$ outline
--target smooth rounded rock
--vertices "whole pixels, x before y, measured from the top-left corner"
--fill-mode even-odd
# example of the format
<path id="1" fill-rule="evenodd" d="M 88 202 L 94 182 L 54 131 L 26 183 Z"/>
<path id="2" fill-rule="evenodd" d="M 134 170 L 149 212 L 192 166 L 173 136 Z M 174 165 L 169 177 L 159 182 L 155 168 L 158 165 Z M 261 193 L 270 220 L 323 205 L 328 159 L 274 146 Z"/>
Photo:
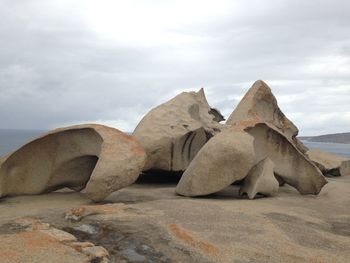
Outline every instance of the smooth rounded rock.
<path id="1" fill-rule="evenodd" d="M 255 160 L 253 145 L 254 138 L 245 132 L 234 132 L 230 130 L 225 130 L 214 137 L 202 148 L 183 174 L 176 188 L 176 193 L 186 196 L 198 196 L 211 194 L 219 191 L 230 185 L 235 181 L 243 179 L 247 174 L 253 165 Z"/>
<path id="2" fill-rule="evenodd" d="M 145 163 L 145 152 L 138 142 L 133 138 L 116 129 L 97 124 L 87 124 L 68 127 L 54 130 L 28 143 L 3 159 L 0 168 L 0 197 L 9 195 L 36 194 L 53 191 L 64 187 L 68 187 L 77 191 L 81 191 L 94 201 L 101 201 L 111 193 L 133 183 L 138 177 Z"/>
<path id="3" fill-rule="evenodd" d="M 154 170 L 169 171 L 184 171 L 199 151 L 208 140 L 223 129 L 226 126 L 218 122 L 224 120 L 222 115 L 217 110 L 210 107 L 206 99 L 203 88 L 197 92 L 183 92 L 167 102 L 156 107 L 146 114 L 137 126 L 133 133 L 146 151 L 147 155 L 147 159 L 144 171 Z"/>

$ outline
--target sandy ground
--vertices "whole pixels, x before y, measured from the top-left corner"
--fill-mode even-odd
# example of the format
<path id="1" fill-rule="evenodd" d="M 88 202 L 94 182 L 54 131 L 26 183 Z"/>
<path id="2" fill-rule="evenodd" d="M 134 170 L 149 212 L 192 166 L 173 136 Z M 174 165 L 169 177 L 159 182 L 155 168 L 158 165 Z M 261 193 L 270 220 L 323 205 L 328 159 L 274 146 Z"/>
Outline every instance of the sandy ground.
<path id="1" fill-rule="evenodd" d="M 56 244 L 48 248 L 43 244 L 34 250 L 28 252 L 28 244 L 32 246 L 31 241 L 22 240 L 23 233 L 18 231 L 11 223 L 14 219 L 25 216 L 39 219 L 74 235 L 81 241 L 90 241 L 109 250 L 111 262 L 232 262 L 236 263 L 261 262 L 294 262 L 323 263 L 350 262 L 350 177 L 331 179 L 318 196 L 301 196 L 292 187 L 282 186 L 277 196 L 250 200 L 238 196 L 238 187 L 232 186 L 217 194 L 203 198 L 187 198 L 174 195 L 175 182 L 168 181 L 156 184 L 148 178 L 144 178 L 138 183 L 114 193 L 102 204 L 93 204 L 78 193 L 57 192 L 38 196 L 26 196 L 6 198 L 0 201 L 0 255 L 4 262 L 58 262 L 66 256 L 65 262 L 88 262 L 85 256 L 71 249 Z M 78 207 L 85 207 L 89 213 L 78 222 L 72 222 L 64 219 L 65 212 Z M 24 261 L 20 261 L 8 254 L 11 249 L 16 249 L 18 253 L 27 253 Z M 19 245 L 19 242 L 27 242 L 27 245 Z M 46 256 L 50 261 L 42 261 Z"/>

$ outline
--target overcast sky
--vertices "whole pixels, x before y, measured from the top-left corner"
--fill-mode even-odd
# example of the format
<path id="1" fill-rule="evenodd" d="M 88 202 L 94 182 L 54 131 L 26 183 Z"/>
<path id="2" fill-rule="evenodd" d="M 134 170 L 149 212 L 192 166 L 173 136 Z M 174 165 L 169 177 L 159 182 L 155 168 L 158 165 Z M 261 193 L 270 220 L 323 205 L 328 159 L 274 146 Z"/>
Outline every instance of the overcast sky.
<path id="1" fill-rule="evenodd" d="M 132 131 L 140 119 L 153 107 L 171 98 L 181 91 L 197 90 L 204 86 L 210 105 L 220 109 L 226 118 L 255 80 L 264 79 L 272 89 L 282 110 L 299 128 L 301 136 L 350 131 L 350 0 L 313 1 L 297 0 L 262 0 L 222 1 L 186 0 L 182 1 L 160 0 L 147 1 L 85 0 L 0 0 L 0 128 L 49 129 L 78 123 L 93 122 L 107 124 L 125 131 Z"/>

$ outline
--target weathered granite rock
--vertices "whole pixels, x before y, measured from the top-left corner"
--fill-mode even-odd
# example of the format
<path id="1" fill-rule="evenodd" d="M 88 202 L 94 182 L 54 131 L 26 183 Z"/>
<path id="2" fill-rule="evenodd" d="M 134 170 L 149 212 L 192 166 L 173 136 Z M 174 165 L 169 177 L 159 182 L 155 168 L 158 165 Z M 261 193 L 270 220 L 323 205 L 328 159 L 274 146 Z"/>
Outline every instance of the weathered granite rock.
<path id="1" fill-rule="evenodd" d="M 167 102 L 151 110 L 141 121 L 136 128 L 133 134 L 145 149 L 147 154 L 147 159 L 146 164 L 143 170 L 184 171 L 188 166 L 197 153 L 208 140 L 225 126 L 218 122 L 224 120 L 222 115 L 215 109 L 210 108 L 206 99 L 203 88 L 197 92 L 184 92 Z"/>
<path id="2" fill-rule="evenodd" d="M 341 164 L 340 169 L 340 175 L 343 176 L 350 176 L 350 160 L 345 160 L 347 161 L 343 161 Z"/>
<path id="3" fill-rule="evenodd" d="M 247 192 L 252 199 L 260 187 L 261 191 L 272 192 L 276 190 L 278 186 L 286 183 L 294 187 L 302 194 L 318 194 L 322 188 L 327 182 L 320 171 L 308 158 L 304 153 L 307 149 L 296 137 L 298 133 L 298 129 L 283 113 L 278 106 L 277 101 L 270 89 L 264 82 L 259 80 L 251 88 L 233 112 L 226 123 L 229 127 L 213 138 L 201 149 L 185 171 L 176 189 L 177 194 L 188 196 L 206 195 L 217 192 L 236 181 L 246 178 L 246 183 L 241 192 Z M 265 170 L 268 175 L 264 176 L 257 176 Z M 252 171 L 247 180 L 248 172 L 255 166 Z M 260 186 L 258 178 L 262 180 Z M 273 164 L 269 164 L 268 158 Z"/>
<path id="4" fill-rule="evenodd" d="M 247 174 L 254 164 L 254 160 L 253 137 L 243 131 L 238 131 L 224 130 L 206 143 L 193 160 L 183 174 L 176 188 L 176 193 L 186 196 L 197 196 L 206 195 L 217 192 L 225 188 L 234 182 L 243 179 Z"/>
<path id="5" fill-rule="evenodd" d="M 274 169 L 275 165 L 269 158 L 265 158 L 252 168 L 247 175 L 244 180 L 243 185 L 240 190 L 240 195 L 247 194 L 250 199 L 254 199 L 257 193 L 264 194 L 262 195 L 268 196 L 272 195 L 278 191 L 279 185 L 277 180 L 274 175 Z"/>
<path id="6" fill-rule="evenodd" d="M 341 165 L 342 162 L 346 160 L 346 158 L 333 154 L 325 152 L 318 150 L 308 150 L 307 155 L 316 166 L 321 170 L 323 174 L 333 176 L 340 176 L 340 172 L 339 169 Z"/>
<path id="7" fill-rule="evenodd" d="M 36 194 L 52 191 L 65 187 L 71 188 L 77 191 L 82 190 L 91 199 L 95 201 L 101 201 L 111 193 L 133 183 L 137 178 L 145 163 L 145 152 L 138 142 L 133 138 L 116 129 L 100 125 L 89 124 L 87 125 L 80 125 L 54 130 L 43 136 L 30 142 L 5 158 L 0 167 L 0 197 L 9 195 Z"/>
<path id="8" fill-rule="evenodd" d="M 252 167 L 267 158 L 271 159 L 275 166 L 274 171 L 284 182 L 294 187 L 302 194 L 318 194 L 322 188 L 327 182 L 318 168 L 292 143 L 281 133 L 271 125 L 265 123 L 241 122 L 222 132 L 210 140 L 199 152 L 184 173 L 176 189 L 177 194 L 188 196 L 196 196 L 205 195 L 217 192 L 223 189 L 235 181 L 245 178 Z"/>
<path id="9" fill-rule="evenodd" d="M 259 123 L 245 127 L 244 130 L 245 130 L 254 137 L 254 150 L 256 159 L 256 163 L 267 157 L 270 158 L 275 165 L 274 172 L 286 183 L 294 187 L 302 194 L 318 194 L 327 181 L 324 177 L 319 169 L 289 140 L 272 125 L 265 123 Z"/>
<path id="10" fill-rule="evenodd" d="M 271 90 L 265 82 L 261 80 L 257 80 L 245 95 L 233 112 L 231 114 L 226 122 L 229 125 L 234 125 L 243 121 L 250 121 L 268 123 L 276 128 L 280 132 L 286 136 L 286 138 L 290 140 L 303 152 L 307 151 L 307 147 L 299 140 L 295 137 L 298 135 L 298 129 L 284 114 L 279 107 L 276 99 Z"/>

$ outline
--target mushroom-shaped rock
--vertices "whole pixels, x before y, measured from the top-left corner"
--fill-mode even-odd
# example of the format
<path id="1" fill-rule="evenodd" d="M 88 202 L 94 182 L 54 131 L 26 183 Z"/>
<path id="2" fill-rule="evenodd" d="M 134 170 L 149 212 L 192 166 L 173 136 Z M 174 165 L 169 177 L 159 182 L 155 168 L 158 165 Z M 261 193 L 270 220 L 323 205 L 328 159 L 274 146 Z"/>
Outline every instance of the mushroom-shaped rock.
<path id="1" fill-rule="evenodd" d="M 268 196 L 272 195 L 278 191 L 279 185 L 277 180 L 274 175 L 274 169 L 275 165 L 269 158 L 265 158 L 252 168 L 247 175 L 244 180 L 243 185 L 240 190 L 240 195 L 247 194 L 250 199 L 254 199 L 257 193 L 264 194 L 262 195 Z"/>
<path id="2" fill-rule="evenodd" d="M 176 193 L 186 196 L 197 196 L 206 195 L 220 191 L 230 185 L 235 181 L 243 179 L 247 174 L 253 165 L 254 161 L 253 137 L 243 131 L 239 131 L 235 132 L 227 130 L 224 130 L 206 143 L 193 160 L 183 174 L 176 188 Z"/>
<path id="3" fill-rule="evenodd" d="M 251 120 L 255 122 L 263 122 L 275 126 L 278 131 L 282 133 L 290 140 L 303 152 L 308 151 L 305 145 L 295 137 L 298 135 L 298 129 L 284 114 L 279 107 L 277 101 L 270 88 L 263 80 L 257 80 L 245 95 L 233 112 L 231 114 L 225 124 L 234 125 L 243 121 Z"/>
<path id="4" fill-rule="evenodd" d="M 145 153 L 142 147 L 135 139 L 116 129 L 100 125 L 89 124 L 67 127 L 54 130 L 41 137 L 30 142 L 11 154 L 5 157 L 0 166 L 0 197 L 9 195 L 36 194 L 52 191 L 65 187 L 78 191 L 82 190 L 91 199 L 95 201 L 101 201 L 111 193 L 134 182 L 140 173 L 145 163 Z"/>
<path id="5" fill-rule="evenodd" d="M 151 110 L 141 121 L 137 126 L 133 134 L 139 141 L 146 151 L 147 157 L 146 165 L 143 170 L 184 171 L 197 153 L 208 140 L 225 126 L 219 122 L 224 120 L 222 115 L 217 110 L 210 107 L 205 97 L 204 90 L 202 89 L 197 92 L 184 92 L 178 95 L 169 101 Z"/>
<path id="6" fill-rule="evenodd" d="M 350 160 L 345 160 L 347 161 L 343 161 L 341 164 L 340 169 L 340 175 L 343 176 L 350 176 Z"/>
<path id="7" fill-rule="evenodd" d="M 283 133 L 281 133 L 271 125 L 271 126 L 266 123 L 258 123 L 254 125 L 246 127 L 245 130 L 254 137 L 254 148 L 256 160 L 257 162 L 267 157 L 270 158 L 275 165 L 274 172 L 288 184 L 294 187 L 302 194 L 318 194 L 327 181 L 324 177 L 319 169 L 292 143 L 287 139 Z"/>
<path id="8" fill-rule="evenodd" d="M 339 169 L 341 165 L 342 162 L 346 160 L 346 158 L 333 154 L 326 152 L 325 152 L 318 150 L 308 150 L 307 155 L 316 166 L 321 170 L 323 174 L 327 175 L 336 176 L 340 176 L 340 172 Z"/>

